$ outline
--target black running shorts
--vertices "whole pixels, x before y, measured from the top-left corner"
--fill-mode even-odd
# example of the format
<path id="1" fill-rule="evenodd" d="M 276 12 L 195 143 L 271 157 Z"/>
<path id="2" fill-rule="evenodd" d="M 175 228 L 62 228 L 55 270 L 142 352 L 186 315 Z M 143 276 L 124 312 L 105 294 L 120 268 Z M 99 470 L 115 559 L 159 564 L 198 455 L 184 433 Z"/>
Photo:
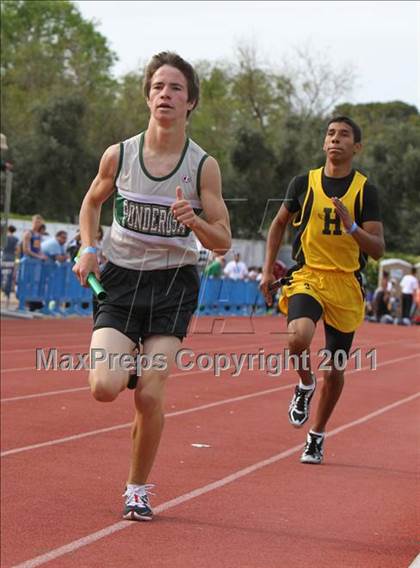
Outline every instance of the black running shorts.
<path id="1" fill-rule="evenodd" d="M 101 275 L 101 282 L 108 295 L 104 301 L 94 301 L 94 330 L 107 327 L 116 329 L 136 343 L 154 335 L 162 335 L 175 336 L 182 339 L 186 336 L 189 323 L 197 305 L 200 282 L 196 267 L 191 265 L 170 269 L 147 271 L 140 271 L 123 268 L 108 261 Z"/>

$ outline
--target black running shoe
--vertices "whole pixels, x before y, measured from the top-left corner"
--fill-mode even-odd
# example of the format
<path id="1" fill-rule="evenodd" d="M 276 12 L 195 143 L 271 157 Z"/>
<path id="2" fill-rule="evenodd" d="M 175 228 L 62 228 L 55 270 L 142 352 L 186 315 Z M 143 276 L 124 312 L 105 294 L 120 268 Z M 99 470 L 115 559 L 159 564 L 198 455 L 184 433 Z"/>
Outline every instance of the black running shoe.
<path id="1" fill-rule="evenodd" d="M 313 389 L 302 389 L 297 385 L 295 388 L 295 392 L 289 406 L 288 414 L 290 423 L 297 428 L 300 428 L 308 420 L 310 403 L 316 388 L 316 382 L 315 375 L 312 374 L 314 385 Z"/>
<path id="2" fill-rule="evenodd" d="M 300 459 L 301 463 L 316 464 L 321 464 L 323 460 L 323 452 L 324 436 L 320 436 L 315 434 L 310 431 L 307 436 L 307 441 Z"/>
<path id="3" fill-rule="evenodd" d="M 123 514 L 123 518 L 127 520 L 142 521 L 149 521 L 153 519 L 153 512 L 149 503 L 150 488 L 154 486 L 149 484 L 147 485 L 142 485 L 135 488 L 127 488 L 123 496 L 125 499 L 125 504 Z"/>

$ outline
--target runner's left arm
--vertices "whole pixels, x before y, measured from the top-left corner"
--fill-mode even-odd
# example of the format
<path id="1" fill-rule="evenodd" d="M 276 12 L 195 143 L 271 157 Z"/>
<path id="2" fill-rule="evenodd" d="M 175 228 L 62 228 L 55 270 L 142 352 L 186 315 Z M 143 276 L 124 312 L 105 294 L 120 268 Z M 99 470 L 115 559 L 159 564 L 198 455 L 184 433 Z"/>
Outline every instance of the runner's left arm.
<path id="1" fill-rule="evenodd" d="M 224 254 L 231 248 L 231 234 L 229 216 L 227 209 L 222 196 L 220 169 L 216 160 L 209 156 L 204 163 L 201 175 L 201 189 L 200 196 L 205 219 L 198 216 L 194 211 L 188 200 L 184 198 L 181 187 L 177 186 L 177 200 L 172 206 L 172 210 L 176 219 L 191 229 L 195 234 L 205 248 Z"/>
<path id="2" fill-rule="evenodd" d="M 357 226 L 356 230 L 350 234 L 360 247 L 361 251 L 369 255 L 375 260 L 377 260 L 383 256 L 385 249 L 385 245 L 383 231 L 383 224 L 379 221 L 367 221 L 362 222 L 362 226 Z M 342 222 L 346 231 L 350 230 L 353 224 L 353 220 L 348 210 L 339 198 L 333 197 L 332 200 L 334 204 L 336 211 Z"/>

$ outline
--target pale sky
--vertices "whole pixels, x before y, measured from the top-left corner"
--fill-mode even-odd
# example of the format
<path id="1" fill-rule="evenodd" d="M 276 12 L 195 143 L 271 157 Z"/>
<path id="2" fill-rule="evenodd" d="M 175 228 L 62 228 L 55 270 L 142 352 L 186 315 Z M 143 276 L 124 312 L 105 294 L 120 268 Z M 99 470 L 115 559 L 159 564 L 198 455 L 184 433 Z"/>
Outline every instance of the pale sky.
<path id="1" fill-rule="evenodd" d="M 269 65 L 280 66 L 292 56 L 296 47 L 305 45 L 329 58 L 335 70 L 347 65 L 352 66 L 357 76 L 352 94 L 345 99 L 355 103 L 400 100 L 420 107 L 420 2 L 386 1 L 283 1 L 145 1 L 84 0 L 76 2 L 84 18 L 97 22 L 97 28 L 108 40 L 109 46 L 117 53 L 119 60 L 114 69 L 115 76 L 119 76 L 144 65 L 154 53 L 165 50 L 175 51 L 193 63 L 202 59 L 213 61 L 235 61 L 234 51 L 238 43 L 252 43 L 263 61 Z"/>

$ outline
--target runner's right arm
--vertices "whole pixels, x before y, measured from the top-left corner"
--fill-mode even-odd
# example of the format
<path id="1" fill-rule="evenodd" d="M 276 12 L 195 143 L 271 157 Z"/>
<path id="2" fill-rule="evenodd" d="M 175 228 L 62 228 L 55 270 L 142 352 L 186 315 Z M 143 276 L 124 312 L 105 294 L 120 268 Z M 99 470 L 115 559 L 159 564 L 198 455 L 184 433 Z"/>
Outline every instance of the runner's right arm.
<path id="1" fill-rule="evenodd" d="M 262 278 L 260 285 L 261 290 L 268 304 L 272 305 L 272 294 L 269 290 L 269 286 L 276 280 L 273 274 L 273 266 L 277 256 L 283 237 L 285 230 L 293 215 L 286 207 L 284 204 L 282 204 L 270 227 L 267 240 L 266 252 Z"/>
<path id="2" fill-rule="evenodd" d="M 81 250 L 88 246 L 95 246 L 96 237 L 99 225 L 102 204 L 111 196 L 114 190 L 115 182 L 115 176 L 117 171 L 119 159 L 119 143 L 108 148 L 104 153 L 101 159 L 98 172 L 83 200 L 80 213 Z M 73 269 L 83 286 L 87 286 L 86 278 L 91 271 L 99 279 L 100 273 L 96 254 L 92 253 L 81 254 L 78 262 Z"/>

